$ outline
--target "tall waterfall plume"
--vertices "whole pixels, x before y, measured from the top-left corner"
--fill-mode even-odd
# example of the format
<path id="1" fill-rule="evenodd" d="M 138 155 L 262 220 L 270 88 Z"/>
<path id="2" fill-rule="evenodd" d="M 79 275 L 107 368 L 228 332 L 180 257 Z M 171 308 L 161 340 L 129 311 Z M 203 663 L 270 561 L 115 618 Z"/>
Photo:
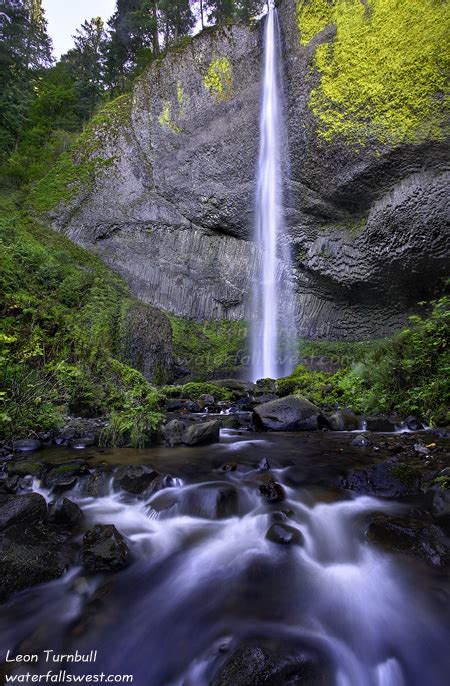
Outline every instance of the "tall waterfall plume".
<path id="1" fill-rule="evenodd" d="M 259 378 L 276 378 L 291 371 L 293 364 L 291 360 L 293 333 L 293 297 L 289 282 L 289 250 L 285 240 L 282 190 L 283 154 L 285 140 L 283 110 L 280 35 L 277 9 L 271 8 L 265 21 L 263 81 L 260 117 L 260 136 L 258 165 L 257 169 L 255 239 L 262 254 L 258 260 L 253 302 L 252 353 L 252 375 L 255 380 Z"/>

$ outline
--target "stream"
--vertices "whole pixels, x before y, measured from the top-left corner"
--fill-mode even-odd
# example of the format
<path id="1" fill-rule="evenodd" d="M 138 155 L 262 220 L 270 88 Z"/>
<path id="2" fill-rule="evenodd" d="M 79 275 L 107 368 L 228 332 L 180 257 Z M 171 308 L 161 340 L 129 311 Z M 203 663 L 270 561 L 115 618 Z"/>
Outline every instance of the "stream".
<path id="1" fill-rule="evenodd" d="M 367 542 L 364 535 L 369 515 L 380 512 L 403 513 L 406 503 L 353 494 L 338 487 L 339 476 L 347 467 L 370 464 L 371 456 L 349 446 L 349 434 L 254 434 L 222 429 L 220 444 L 200 447 L 154 448 L 146 451 L 89 449 L 82 452 L 90 464 L 151 463 L 157 471 L 172 475 L 171 485 L 144 500 L 110 487 L 106 496 L 94 499 L 82 496 L 78 486 L 63 495 L 78 503 L 84 514 L 84 530 L 96 523 L 113 524 L 126 537 L 133 563 L 117 574 L 86 576 L 78 566 L 62 578 L 14 595 L 1 607 L 0 642 L 3 660 L 6 646 L 34 653 L 50 648 L 61 653 L 99 651 L 95 664 L 74 664 L 69 667 L 73 674 L 107 673 L 132 675 L 137 686 L 206 686 L 210 684 L 259 684 L 251 680 L 215 681 L 217 674 L 239 645 L 262 645 L 285 661 L 303 659 L 316 665 L 319 675 L 298 680 L 294 677 L 268 683 L 343 686 L 444 686 L 447 676 L 450 632 L 448 623 L 449 589 L 445 572 L 417 559 L 383 551 Z M 267 503 L 258 490 L 265 471 L 257 466 L 266 457 L 273 477 L 284 489 L 286 498 L 280 503 Z M 299 543 L 285 545 L 266 539 L 266 533 L 273 523 L 282 522 L 301 531 Z M 55 461 L 67 459 L 67 449 L 53 449 Z M 50 501 L 53 497 L 35 481 L 34 487 Z M 35 673 L 46 673 L 49 665 L 38 664 Z M 217 489 L 222 489 L 225 498 L 217 498 Z M 237 499 L 226 500 L 236 490 Z M 233 464 L 227 472 L 222 465 Z"/>

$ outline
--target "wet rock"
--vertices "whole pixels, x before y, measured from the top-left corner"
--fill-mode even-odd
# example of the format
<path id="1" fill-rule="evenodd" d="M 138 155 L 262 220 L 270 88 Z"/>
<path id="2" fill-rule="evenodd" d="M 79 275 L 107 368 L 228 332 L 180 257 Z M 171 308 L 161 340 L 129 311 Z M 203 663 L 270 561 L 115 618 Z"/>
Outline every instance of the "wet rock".
<path id="1" fill-rule="evenodd" d="M 405 421 L 405 424 L 409 430 L 414 431 L 420 431 L 424 429 L 425 428 L 421 420 L 416 417 L 412 416 L 408 416 Z"/>
<path id="2" fill-rule="evenodd" d="M 0 479 L 0 493 L 8 495 L 9 494 L 15 494 L 19 489 L 21 482 L 21 478 L 18 476 L 7 477 L 4 473 Z"/>
<path id="3" fill-rule="evenodd" d="M 324 659 L 308 648 L 297 646 L 291 648 L 285 641 L 282 645 L 277 645 L 275 641 L 267 642 L 258 640 L 258 643 L 252 643 L 239 647 L 226 661 L 212 681 L 210 686 L 330 686 L 334 681 L 330 670 Z"/>
<path id="4" fill-rule="evenodd" d="M 301 531 L 293 527 L 283 523 L 274 523 L 269 529 L 266 534 L 266 538 L 274 543 L 286 545 L 292 544 L 296 544 L 300 545 L 304 543 L 304 539 Z"/>
<path id="5" fill-rule="evenodd" d="M 436 527 L 422 522 L 399 517 L 391 517 L 383 515 L 377 515 L 369 525 L 366 532 L 366 536 L 369 541 L 389 550 L 416 556 L 426 560 L 430 564 L 434 566 L 445 566 L 450 552 L 439 538 L 439 532 Z"/>
<path id="6" fill-rule="evenodd" d="M 258 465 L 258 469 L 262 471 L 265 471 L 270 470 L 270 464 L 267 458 L 263 458 L 259 463 Z"/>
<path id="7" fill-rule="evenodd" d="M 42 447 L 42 441 L 35 439 L 26 439 L 22 440 L 14 441 L 13 448 L 14 452 L 30 452 L 40 450 Z"/>
<path id="8" fill-rule="evenodd" d="M 76 528 L 83 522 L 83 512 L 77 504 L 66 498 L 62 498 L 50 504 L 49 511 L 49 521 L 53 522 L 58 525 L 69 528 Z"/>
<path id="9" fill-rule="evenodd" d="M 431 511 L 433 515 L 436 519 L 450 519 L 450 489 L 448 488 L 436 487 L 432 489 L 432 496 Z"/>
<path id="10" fill-rule="evenodd" d="M 362 434 L 360 434 L 354 438 L 351 442 L 351 445 L 355 447 L 360 447 L 364 448 L 369 447 L 373 444 L 372 443 L 367 437 Z"/>
<path id="11" fill-rule="evenodd" d="M 88 469 L 86 465 L 83 461 L 74 462 L 57 466 L 53 468 L 46 474 L 44 482 L 46 487 L 54 490 L 61 491 L 69 490 L 74 487 L 77 481 L 77 477 L 88 473 Z"/>
<path id="12" fill-rule="evenodd" d="M 81 561 L 85 570 L 90 573 L 95 573 L 105 571 L 116 571 L 121 569 L 128 564 L 129 552 L 127 545 L 123 537 L 113 525 L 106 525 L 98 524 L 84 534 L 81 551 Z"/>
<path id="13" fill-rule="evenodd" d="M 202 410 L 208 407 L 215 405 L 215 399 L 213 395 L 209 394 L 202 394 L 204 395 L 200 395 L 197 402 Z"/>
<path id="14" fill-rule="evenodd" d="M 414 451 L 418 454 L 424 456 L 426 456 L 430 455 L 430 449 L 422 444 L 418 443 L 414 445 Z"/>
<path id="15" fill-rule="evenodd" d="M 151 466 L 143 465 L 136 466 L 125 466 L 118 469 L 115 475 L 113 483 L 114 488 L 124 490 L 135 495 L 141 495 L 148 492 L 149 488 L 160 475 Z"/>
<path id="16" fill-rule="evenodd" d="M 279 431 L 315 430 L 322 427 L 325 423 L 325 419 L 322 414 L 321 410 L 305 398 L 294 396 L 287 396 L 258 406 L 254 409 L 252 417 L 254 423 L 257 428 Z"/>
<path id="17" fill-rule="evenodd" d="M 21 460 L 22 461 L 15 460 L 8 464 L 8 468 L 7 468 L 9 476 L 17 476 L 21 477 L 30 476 L 38 478 L 41 478 L 45 471 L 45 466 L 43 463 L 30 460 L 31 459 Z"/>
<path id="18" fill-rule="evenodd" d="M 237 464 L 235 463 L 227 463 L 223 465 L 222 464 L 221 470 L 225 472 L 235 472 L 237 469 Z"/>
<path id="19" fill-rule="evenodd" d="M 183 441 L 183 435 L 186 429 L 185 423 L 177 419 L 173 419 L 166 424 L 162 428 L 162 432 L 166 446 L 173 447 L 182 443 Z"/>
<path id="20" fill-rule="evenodd" d="M 238 492 L 234 486 L 225 483 L 223 484 L 203 484 L 197 487 L 187 489 L 182 491 L 181 495 L 176 507 L 177 513 L 184 515 L 209 519 L 223 519 L 237 515 L 239 506 Z"/>
<path id="21" fill-rule="evenodd" d="M 245 381 L 236 379 L 222 379 L 216 380 L 215 378 L 214 384 L 220 387 L 225 388 L 233 391 L 237 395 L 245 396 L 255 390 L 255 384 L 249 381 Z"/>
<path id="22" fill-rule="evenodd" d="M 265 378 L 267 379 L 259 379 L 256 383 L 253 390 L 253 395 L 257 396 L 261 395 L 270 394 L 277 394 L 277 382 L 273 379 Z"/>
<path id="23" fill-rule="evenodd" d="M 107 476 L 102 470 L 97 470 L 90 474 L 87 479 L 84 483 L 82 488 L 82 492 L 84 496 L 97 498 L 107 495 L 108 489 L 108 484 L 109 480 Z"/>
<path id="24" fill-rule="evenodd" d="M 380 432 L 395 432 L 396 428 L 395 424 L 388 418 L 380 416 L 378 417 L 365 417 L 367 431 Z"/>
<path id="25" fill-rule="evenodd" d="M 255 407 L 255 406 L 273 401 L 279 399 L 278 395 L 274 393 L 263 393 L 265 394 L 255 395 L 251 404 Z"/>
<path id="26" fill-rule="evenodd" d="M 13 495 L 7 498 L 6 502 L 0 505 L 0 529 L 4 529 L 14 524 L 36 523 L 41 521 L 46 517 L 47 511 L 47 505 L 45 499 L 40 494 L 34 493 L 19 495 Z"/>
<path id="27" fill-rule="evenodd" d="M 349 474 L 344 481 L 343 486 L 362 494 L 373 495 L 392 498 L 413 496 L 420 493 L 421 480 L 421 476 L 418 471 L 406 464 L 386 460 L 368 469 L 355 471 Z"/>
<path id="28" fill-rule="evenodd" d="M 285 493 L 283 487 L 272 479 L 263 484 L 259 486 L 259 490 L 261 494 L 269 503 L 280 502 L 285 499 Z"/>
<path id="29" fill-rule="evenodd" d="M 165 402 L 165 407 L 168 412 L 176 412 L 197 413 L 201 411 L 200 405 L 198 403 L 188 399 L 170 399 Z"/>
<path id="30" fill-rule="evenodd" d="M 220 423 L 222 428 L 237 429 L 241 426 L 240 422 L 238 418 L 234 416 L 223 416 L 225 417 L 220 417 Z"/>
<path id="31" fill-rule="evenodd" d="M 183 436 L 183 443 L 187 445 L 197 445 L 215 443 L 220 441 L 220 422 L 215 420 L 206 422 L 195 424 L 187 428 Z"/>
<path id="32" fill-rule="evenodd" d="M 359 418 L 350 410 L 343 410 L 341 411 L 337 411 L 327 417 L 329 428 L 334 431 L 351 431 L 359 429 Z"/>
<path id="33" fill-rule="evenodd" d="M 21 523 L 11 526 L 0 534 L 0 554 L 2 569 L 0 577 L 0 600 L 4 600 L 10 593 L 38 584 L 50 581 L 63 575 L 73 562 L 74 551 L 66 542 L 66 536 L 56 532 L 48 526 Z"/>

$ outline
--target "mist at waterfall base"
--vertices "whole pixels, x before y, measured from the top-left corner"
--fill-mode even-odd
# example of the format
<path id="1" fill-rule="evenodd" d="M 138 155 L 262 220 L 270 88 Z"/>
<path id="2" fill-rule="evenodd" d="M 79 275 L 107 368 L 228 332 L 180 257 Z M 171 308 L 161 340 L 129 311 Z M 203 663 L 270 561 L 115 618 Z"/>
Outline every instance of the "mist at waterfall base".
<path id="1" fill-rule="evenodd" d="M 358 497 L 318 483 L 364 459 L 355 447 L 339 453 L 340 446 L 348 446 L 348 436 L 315 435 L 312 440 L 292 434 L 269 434 L 262 437 L 224 429 L 220 444 L 188 448 L 155 448 L 150 451 L 88 449 L 85 454 L 91 465 L 151 460 L 156 470 L 173 475 L 172 485 L 144 500 L 110 486 L 102 497 L 84 497 L 79 485 L 63 495 L 81 505 L 87 529 L 95 523 L 114 524 L 127 539 L 133 563 L 119 574 L 88 576 L 77 566 L 59 580 L 15 594 L 2 608 L 0 619 L 0 660 L 8 648 L 37 653 L 50 648 L 61 653 L 99 651 L 95 665 L 74 664 L 67 670 L 76 674 L 133 674 L 136 686 L 240 686 L 258 683 L 241 675 L 232 681 L 216 681 L 216 674 L 239 646 L 252 643 L 274 651 L 291 667 L 306 657 L 321 674 L 311 681 L 295 680 L 286 683 L 320 686 L 444 686 L 448 659 L 448 588 L 444 570 L 428 567 L 426 561 L 386 553 L 364 540 L 368 517 L 381 512 L 401 514 L 409 505 L 364 496 Z M 280 509 L 287 514 L 286 522 L 302 531 L 303 545 L 279 545 L 265 536 Z M 258 492 L 262 473 L 257 462 L 267 457 L 274 477 L 285 488 L 286 500 L 270 505 Z M 217 488 L 237 490 L 232 512 L 217 513 Z M 238 464 L 236 471 L 222 471 L 222 464 L 232 461 Z M 35 670 L 46 674 L 50 665 L 42 663 Z M 53 450 L 55 458 L 67 455 L 60 448 Z M 37 486 L 48 501 L 55 496 Z M 268 681 L 280 686 L 286 681 Z"/>
<path id="2" fill-rule="evenodd" d="M 283 110 L 280 31 L 277 10 L 271 9 L 265 21 L 262 91 L 260 115 L 260 135 L 256 190 L 255 217 L 255 242 L 260 250 L 253 293 L 251 352 L 251 375 L 254 380 L 262 378 L 277 378 L 291 372 L 294 365 L 293 346 L 295 339 L 293 296 L 289 278 L 290 256 L 284 229 L 282 177 L 286 167 L 282 158 L 285 146 Z"/>

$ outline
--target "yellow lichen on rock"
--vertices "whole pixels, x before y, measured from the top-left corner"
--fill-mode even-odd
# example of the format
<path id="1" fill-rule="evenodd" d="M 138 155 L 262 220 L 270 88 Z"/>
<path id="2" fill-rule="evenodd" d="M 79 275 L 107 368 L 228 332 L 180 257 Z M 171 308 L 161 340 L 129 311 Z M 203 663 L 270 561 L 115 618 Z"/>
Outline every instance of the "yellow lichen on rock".
<path id="1" fill-rule="evenodd" d="M 233 94 L 233 73 L 232 66 L 228 58 L 224 57 L 220 57 L 212 61 L 209 66 L 206 74 L 203 79 L 203 84 L 206 89 L 218 102 L 225 101 L 231 98 Z"/>
<path id="2" fill-rule="evenodd" d="M 352 144 L 365 145 L 371 138 L 385 144 L 415 143 L 443 139 L 447 101 L 446 94 L 449 54 L 446 46 L 450 25 L 448 3 L 443 0 L 421 0 L 415 3 L 399 0 L 299 0 L 297 14 L 301 43 L 306 44 L 329 23 L 336 24 L 336 36 L 331 42 L 319 44 L 315 51 L 314 66 L 320 78 L 318 85 L 311 91 L 310 106 L 318 120 L 318 133 L 329 142 L 336 136 L 342 137 Z"/>
<path id="3" fill-rule="evenodd" d="M 171 109 L 172 109 L 170 101 L 164 101 L 163 108 L 161 113 L 159 116 L 159 122 L 162 128 L 168 127 L 172 132 L 179 134 L 181 131 L 180 127 L 172 120 L 171 115 Z"/>

